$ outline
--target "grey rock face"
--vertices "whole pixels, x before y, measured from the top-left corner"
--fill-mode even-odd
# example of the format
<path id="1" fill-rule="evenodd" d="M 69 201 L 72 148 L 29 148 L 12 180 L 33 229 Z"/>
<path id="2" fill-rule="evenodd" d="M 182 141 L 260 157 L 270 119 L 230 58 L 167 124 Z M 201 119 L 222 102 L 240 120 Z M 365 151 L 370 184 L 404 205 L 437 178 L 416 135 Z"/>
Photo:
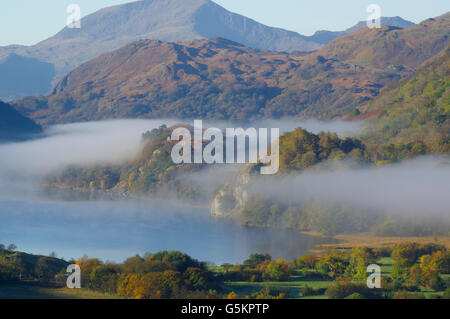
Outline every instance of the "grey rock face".
<path id="1" fill-rule="evenodd" d="M 211 203 L 211 215 L 218 218 L 229 218 L 238 217 L 242 210 L 251 199 L 249 191 L 250 184 L 259 176 L 259 165 L 248 165 L 237 175 L 218 190 Z"/>

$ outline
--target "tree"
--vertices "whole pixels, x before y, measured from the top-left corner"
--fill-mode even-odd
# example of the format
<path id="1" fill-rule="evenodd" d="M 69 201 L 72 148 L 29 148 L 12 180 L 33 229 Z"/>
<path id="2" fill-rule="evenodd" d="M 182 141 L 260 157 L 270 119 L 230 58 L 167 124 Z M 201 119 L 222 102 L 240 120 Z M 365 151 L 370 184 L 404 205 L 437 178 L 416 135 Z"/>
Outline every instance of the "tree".
<path id="1" fill-rule="evenodd" d="M 10 244 L 9 246 L 8 244 L 7 250 L 11 251 L 15 251 L 17 248 L 18 247 L 14 244 Z"/>
<path id="2" fill-rule="evenodd" d="M 355 294 L 356 293 L 368 298 L 375 297 L 371 295 L 378 293 L 370 289 L 364 284 L 353 283 L 349 281 L 339 281 L 334 284 L 329 286 L 326 290 L 326 294 L 329 299 L 343 299 Z M 352 296 L 355 297 L 357 296 Z"/>
<path id="3" fill-rule="evenodd" d="M 394 268 L 391 277 L 396 280 L 402 281 L 407 280 L 409 273 L 409 267 L 413 266 L 417 259 L 418 255 L 418 245 L 414 243 L 404 243 L 397 245 L 393 248 L 392 254 L 392 258 L 394 261 Z"/>
<path id="4" fill-rule="evenodd" d="M 328 275 L 329 277 L 334 278 L 344 274 L 346 269 L 349 264 L 348 258 L 341 252 L 334 250 L 329 254 L 325 254 L 321 256 L 317 265 L 317 269 L 323 273 Z"/>
<path id="5" fill-rule="evenodd" d="M 233 266 L 233 265 L 229 263 L 225 263 L 220 266 L 225 269 L 225 273 L 228 273 L 229 271 Z"/>
<path id="6" fill-rule="evenodd" d="M 142 297 L 137 296 L 137 285 L 140 280 L 141 276 L 142 275 L 132 274 L 121 274 L 118 278 L 117 289 L 117 293 L 121 296 L 123 296 L 131 298 L 137 298 L 142 299 Z"/>
<path id="7" fill-rule="evenodd" d="M 89 287 L 96 290 L 106 293 L 111 293 L 111 294 L 116 292 L 117 282 L 118 277 L 117 276 L 117 271 L 115 266 L 111 265 L 102 265 L 104 266 L 99 266 L 95 268 L 92 272 L 90 276 L 90 280 Z"/>
<path id="8" fill-rule="evenodd" d="M 303 256 L 295 261 L 295 263 L 298 268 L 313 269 L 315 268 L 319 259 L 318 256 L 309 254 L 310 255 L 307 255 Z"/>
<path id="9" fill-rule="evenodd" d="M 95 269 L 96 268 L 102 265 L 102 263 L 99 259 L 95 258 L 93 258 L 89 259 L 86 255 L 82 257 L 81 257 L 77 262 L 81 269 L 81 276 L 82 286 L 85 287 L 89 285 L 89 281 L 91 274 Z"/>
<path id="10" fill-rule="evenodd" d="M 208 271 L 198 268 L 189 267 L 184 273 L 183 276 L 184 278 L 192 289 L 197 290 L 205 290 L 209 288 L 210 288 L 212 282 L 212 278 L 210 278 Z"/>
<path id="11" fill-rule="evenodd" d="M 252 267 L 255 267 L 263 262 L 272 260 L 271 256 L 268 254 L 252 254 L 249 259 L 248 259 L 244 261 L 244 265 Z"/>
<path id="12" fill-rule="evenodd" d="M 239 299 L 239 296 L 233 291 L 231 292 L 227 295 L 226 299 Z"/>
<path id="13" fill-rule="evenodd" d="M 186 254 L 182 253 L 178 251 L 164 251 L 155 254 L 149 257 L 149 260 L 154 261 L 159 261 L 168 263 L 173 266 L 174 269 L 180 272 L 184 272 L 187 268 L 191 267 L 204 268 L 204 265 Z"/>
<path id="14" fill-rule="evenodd" d="M 350 295 L 345 298 L 346 299 L 365 299 L 365 298 L 362 294 L 358 293 L 354 293 Z"/>
<path id="15" fill-rule="evenodd" d="M 168 270 L 161 273 L 160 272 L 148 273 L 142 276 L 135 286 L 135 291 L 134 295 L 138 298 L 143 299 L 163 299 L 176 298 L 176 294 L 181 289 L 182 279 L 179 272 L 172 271 Z"/>
<path id="16" fill-rule="evenodd" d="M 286 280 L 289 278 L 290 272 L 289 265 L 284 260 L 280 259 L 277 261 L 272 261 L 274 260 L 268 261 L 267 260 L 258 266 L 259 270 L 262 272 L 264 281 L 265 280 L 269 280 L 276 281 Z"/>
<path id="17" fill-rule="evenodd" d="M 144 259 L 141 257 L 137 255 L 137 256 L 129 258 L 121 265 L 123 272 L 131 274 L 141 274 L 145 272 L 145 266 Z"/>
<path id="18" fill-rule="evenodd" d="M 36 267 L 35 268 L 35 272 L 40 280 L 47 280 L 45 281 L 52 279 L 53 275 L 52 273 L 51 266 L 48 259 L 46 258 L 40 258 L 37 263 Z"/>
<path id="19" fill-rule="evenodd" d="M 367 276 L 367 266 L 376 262 L 376 257 L 372 249 L 365 247 L 358 247 L 353 249 L 350 258 L 350 267 L 349 267 L 353 277 L 357 279 L 365 279 Z"/>

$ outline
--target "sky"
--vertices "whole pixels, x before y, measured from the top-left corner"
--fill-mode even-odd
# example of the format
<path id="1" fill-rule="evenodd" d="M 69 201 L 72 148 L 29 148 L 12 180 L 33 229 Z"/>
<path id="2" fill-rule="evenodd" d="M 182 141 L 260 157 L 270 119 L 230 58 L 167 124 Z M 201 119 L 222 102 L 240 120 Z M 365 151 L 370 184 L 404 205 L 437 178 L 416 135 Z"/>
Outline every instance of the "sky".
<path id="1" fill-rule="evenodd" d="M 400 16 L 406 19 L 417 23 L 430 17 L 438 16 L 450 10 L 450 1 L 446 0 L 346 0 L 339 1 L 333 0 L 238 0 L 213 0 L 229 10 L 243 15 L 270 26 L 279 27 L 298 32 L 305 35 L 311 35 L 317 30 L 329 30 L 336 31 L 343 30 L 368 17 L 366 10 L 368 5 L 374 3 L 379 5 L 382 10 L 382 16 Z M 0 0 L 0 46 L 15 44 L 31 45 L 43 40 L 55 34 L 65 26 L 68 15 L 66 8 L 73 3 L 78 4 L 81 8 L 81 15 L 85 16 L 102 8 L 132 1 L 126 0 L 21 0 Z"/>

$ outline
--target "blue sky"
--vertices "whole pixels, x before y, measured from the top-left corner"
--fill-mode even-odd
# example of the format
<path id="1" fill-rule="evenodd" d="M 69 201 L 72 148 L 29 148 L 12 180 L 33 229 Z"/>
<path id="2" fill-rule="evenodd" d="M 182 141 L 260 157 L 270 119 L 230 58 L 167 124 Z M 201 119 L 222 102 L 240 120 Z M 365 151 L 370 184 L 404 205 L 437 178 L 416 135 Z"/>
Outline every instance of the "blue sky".
<path id="1" fill-rule="evenodd" d="M 381 6 L 383 16 L 400 16 L 414 22 L 419 22 L 427 18 L 440 15 L 450 10 L 450 1 L 446 0 L 319 0 L 313 1 L 309 0 L 214 0 L 219 4 L 231 11 L 245 15 L 267 25 L 280 27 L 298 32 L 305 35 L 309 35 L 320 29 L 333 30 L 343 30 L 361 20 L 365 20 L 368 15 L 365 10 L 369 4 L 375 3 Z M 19 44 L 33 44 L 52 36 L 65 25 L 67 17 L 66 9 L 69 4 L 76 3 L 80 5 L 84 16 L 104 7 L 133 1 L 124 0 L 1 0 L 0 7 L 0 45 Z"/>

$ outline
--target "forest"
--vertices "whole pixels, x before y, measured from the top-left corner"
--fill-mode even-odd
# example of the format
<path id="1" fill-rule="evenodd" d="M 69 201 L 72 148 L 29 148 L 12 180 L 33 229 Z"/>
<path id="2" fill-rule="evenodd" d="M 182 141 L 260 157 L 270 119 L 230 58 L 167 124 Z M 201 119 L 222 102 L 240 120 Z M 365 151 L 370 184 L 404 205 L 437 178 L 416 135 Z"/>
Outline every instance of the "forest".
<path id="1" fill-rule="evenodd" d="M 325 250 L 318 254 L 310 254 L 288 261 L 281 259 L 275 260 L 266 254 L 253 254 L 241 264 L 223 264 L 219 266 L 206 262 L 200 262 L 185 254 L 177 251 L 166 251 L 130 257 L 122 263 L 104 262 L 96 258 L 82 257 L 76 260 L 65 261 L 54 256 L 39 256 L 18 252 L 14 245 L 0 247 L 0 295 L 3 286 L 26 285 L 33 287 L 50 287 L 56 291 L 65 287 L 67 276 L 66 269 L 69 264 L 78 264 L 81 269 L 82 290 L 96 292 L 108 297 L 142 299 L 207 299 L 211 298 L 246 299 L 320 298 L 339 299 L 402 299 L 406 298 L 421 299 L 450 299 L 450 253 L 445 246 L 438 244 L 417 244 L 410 241 L 396 245 L 373 248 L 363 246 L 352 248 Z M 366 267 L 371 264 L 379 264 L 382 270 L 381 277 L 381 288 L 368 288 L 366 281 L 369 275 Z"/>

